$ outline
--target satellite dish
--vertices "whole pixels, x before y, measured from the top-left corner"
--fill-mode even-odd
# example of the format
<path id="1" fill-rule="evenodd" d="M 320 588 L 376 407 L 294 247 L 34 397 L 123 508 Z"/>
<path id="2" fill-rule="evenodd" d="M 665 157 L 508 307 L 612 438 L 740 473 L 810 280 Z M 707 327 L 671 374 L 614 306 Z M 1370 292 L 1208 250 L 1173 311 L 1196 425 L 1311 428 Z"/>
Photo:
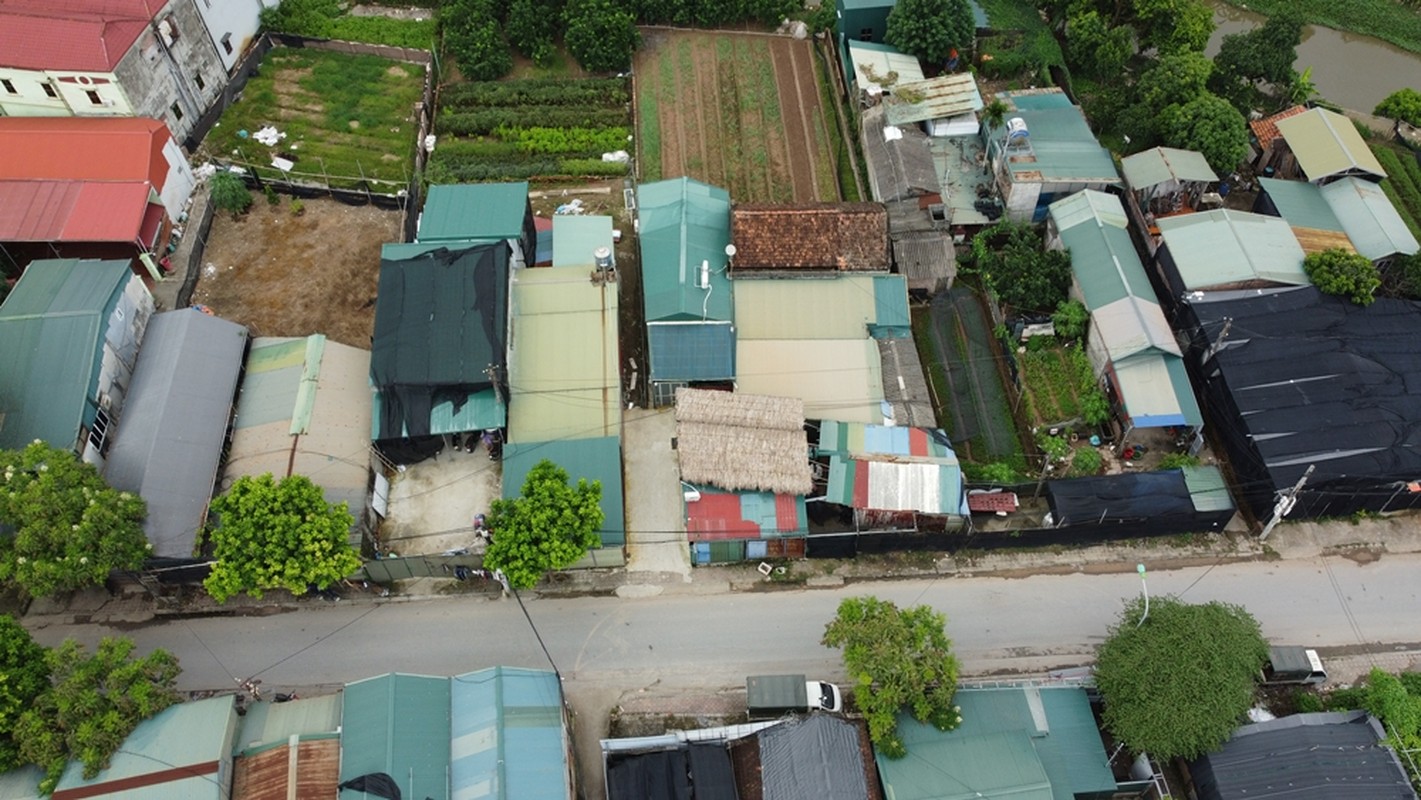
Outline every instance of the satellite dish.
<path id="1" fill-rule="evenodd" d="M 725 248 L 725 254 L 729 257 L 733 258 L 737 251 L 737 249 L 734 244 L 727 244 Z"/>

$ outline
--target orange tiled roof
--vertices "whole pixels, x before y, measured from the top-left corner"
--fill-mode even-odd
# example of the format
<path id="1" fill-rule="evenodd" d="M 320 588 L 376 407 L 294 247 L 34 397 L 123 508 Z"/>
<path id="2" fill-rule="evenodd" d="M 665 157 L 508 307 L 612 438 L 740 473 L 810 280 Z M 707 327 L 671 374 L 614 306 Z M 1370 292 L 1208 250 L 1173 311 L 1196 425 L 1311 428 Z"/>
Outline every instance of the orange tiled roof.
<path id="1" fill-rule="evenodd" d="M 888 271 L 890 264 L 887 230 L 887 213 L 885 207 L 876 203 L 812 203 L 792 205 L 749 204 L 735 206 L 732 211 L 731 234 L 737 252 L 732 262 L 732 271 L 776 270 Z"/>
<path id="2" fill-rule="evenodd" d="M 1308 110 L 1305 106 L 1297 105 L 1276 114 L 1257 120 L 1250 121 L 1249 125 L 1261 148 L 1267 148 L 1273 141 L 1281 135 L 1277 127 L 1278 121 L 1300 114 Z"/>

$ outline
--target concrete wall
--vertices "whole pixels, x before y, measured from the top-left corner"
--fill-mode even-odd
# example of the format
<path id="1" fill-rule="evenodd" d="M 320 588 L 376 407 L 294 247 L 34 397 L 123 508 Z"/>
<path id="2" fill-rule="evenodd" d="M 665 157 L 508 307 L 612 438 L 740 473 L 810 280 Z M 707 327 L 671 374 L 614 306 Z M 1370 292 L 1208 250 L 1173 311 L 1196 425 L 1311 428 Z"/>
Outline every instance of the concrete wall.
<path id="1" fill-rule="evenodd" d="M 218 96 L 226 82 L 227 73 L 197 11 L 189 0 L 174 0 L 155 18 L 152 29 L 140 37 L 120 61 L 115 71 L 118 81 L 132 102 L 134 115 L 164 120 L 177 140 L 181 140 Z"/>
<path id="2" fill-rule="evenodd" d="M 170 220 L 176 222 L 186 205 L 196 184 L 196 179 L 188 162 L 176 140 L 169 140 L 164 144 L 163 155 L 168 165 L 167 175 L 161 195 L 161 199 Z"/>
<path id="3" fill-rule="evenodd" d="M 207 31 L 211 43 L 225 71 L 230 72 L 239 61 L 242 54 L 255 38 L 259 28 L 259 15 L 263 9 L 277 5 L 277 0 L 177 0 L 181 3 L 190 3 L 198 13 Z"/>

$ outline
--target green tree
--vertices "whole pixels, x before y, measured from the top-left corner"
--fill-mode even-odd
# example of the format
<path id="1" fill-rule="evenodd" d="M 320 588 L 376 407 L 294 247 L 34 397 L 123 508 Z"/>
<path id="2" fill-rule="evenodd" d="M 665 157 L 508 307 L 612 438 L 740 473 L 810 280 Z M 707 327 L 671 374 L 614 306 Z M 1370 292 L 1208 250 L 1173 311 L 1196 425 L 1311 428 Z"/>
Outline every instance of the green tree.
<path id="1" fill-rule="evenodd" d="M 917 721 L 930 723 L 940 730 L 951 730 L 961 723 L 960 709 L 952 704 L 959 667 L 945 631 L 946 616 L 925 605 L 900 610 L 894 603 L 869 596 L 845 598 L 840 604 L 835 619 L 826 625 L 822 644 L 843 650 L 843 661 L 853 683 L 853 696 L 868 725 L 870 737 L 876 748 L 890 758 L 901 758 L 908 752 L 897 732 L 898 713 L 908 711 Z"/>
<path id="2" fill-rule="evenodd" d="M 1305 272 L 1318 290 L 1330 294 L 1346 297 L 1354 303 L 1364 306 L 1371 304 L 1375 298 L 1375 293 L 1381 282 L 1378 272 L 1372 262 L 1364 256 L 1338 248 L 1306 255 L 1303 264 Z"/>
<path id="3" fill-rule="evenodd" d="M 11 580 L 34 598 L 104 583 L 112 570 L 131 570 L 140 567 L 151 549 L 142 530 L 147 506 L 141 497 L 109 488 L 92 465 L 82 462 L 71 451 L 61 450 L 36 440 L 22 451 L 0 451 L 0 522 L 12 526 L 15 535 L 0 537 L 0 580 Z"/>
<path id="4" fill-rule="evenodd" d="M 1390 269 L 1396 284 L 1396 294 L 1413 299 L 1421 299 L 1421 252 L 1407 256 L 1402 257 L 1393 262 Z"/>
<path id="5" fill-rule="evenodd" d="M 1413 125 L 1421 126 L 1421 92 L 1410 88 L 1403 88 L 1387 96 L 1375 108 L 1373 114 L 1405 121 Z"/>
<path id="6" fill-rule="evenodd" d="M 550 61 L 554 51 L 553 45 L 561 9 L 554 0 L 512 0 L 508 8 L 508 14 L 505 28 L 509 42 L 525 56 L 542 65 Z"/>
<path id="7" fill-rule="evenodd" d="M 564 40 L 568 50 L 585 70 L 597 73 L 626 70 L 630 65 L 633 54 L 640 41 L 633 14 L 621 0 L 569 0 L 564 13 Z"/>
<path id="8" fill-rule="evenodd" d="M 353 519 L 344 502 L 333 505 L 325 500 L 321 489 L 304 476 L 293 475 L 276 482 L 270 473 L 259 476 L 244 476 L 210 504 L 219 524 L 211 533 L 215 563 L 203 585 L 218 603 L 241 591 L 258 598 L 269 589 L 286 589 L 297 596 L 305 593 L 311 585 L 323 589 L 358 570 L 361 561 L 348 542 Z"/>
<path id="9" fill-rule="evenodd" d="M 40 788 L 45 795 L 51 793 L 70 759 L 82 761 L 85 778 L 92 778 L 107 766 L 111 757 L 138 724 L 179 700 L 174 688 L 180 670 L 177 659 L 165 650 L 155 650 L 143 658 L 133 657 L 134 643 L 128 638 L 104 638 L 93 655 L 86 655 L 82 646 L 70 639 L 47 653 L 46 661 L 50 674 L 50 687 L 21 715 L 14 732 L 23 759 L 47 771 Z"/>
<path id="10" fill-rule="evenodd" d="M 1052 316 L 1052 320 L 1056 335 L 1061 338 L 1069 340 L 1080 339 L 1084 334 L 1090 318 L 1089 312 L 1083 304 L 1073 299 L 1060 302 Z"/>
<path id="11" fill-rule="evenodd" d="M 1167 146 L 1199 151 L 1217 173 L 1229 173 L 1248 154 L 1248 129 L 1243 116 L 1224 99 L 1213 94 L 1207 93 L 1184 104 L 1166 107 L 1160 114 L 1162 139 Z"/>
<path id="12" fill-rule="evenodd" d="M 1363 708 L 1383 722 L 1387 734 L 1387 744 L 1400 753 L 1414 753 L 1421 749 L 1421 696 L 1401 677 L 1387 673 L 1375 667 L 1370 672 L 1362 692 L 1361 704 Z M 1413 782 L 1421 782 L 1421 775 L 1416 772 L 1415 760 L 1403 759 L 1409 769 Z M 1413 688 L 1417 682 L 1413 678 L 1409 683 Z"/>
<path id="13" fill-rule="evenodd" d="M 1147 108 L 1152 115 L 1171 105 L 1183 105 L 1206 94 L 1208 82 L 1214 68 L 1213 62 L 1201 53 L 1189 51 L 1162 56 L 1149 68 L 1141 74 L 1136 86 L 1136 93 L 1139 103 Z"/>
<path id="14" fill-rule="evenodd" d="M 226 211 L 236 216 L 246 212 L 252 205 L 252 196 L 243 179 L 238 175 L 228 170 L 219 168 L 209 179 L 209 186 L 211 194 L 211 200 L 216 208 Z"/>
<path id="15" fill-rule="evenodd" d="M 531 588 L 549 570 L 561 569 L 575 562 L 600 543 L 597 531 L 605 519 L 600 504 L 602 493 L 600 482 L 580 479 L 575 487 L 569 485 L 567 472 L 546 458 L 529 470 L 519 497 L 494 501 L 488 521 L 494 537 L 485 554 L 484 563 L 489 569 L 501 569 L 515 589 Z"/>
<path id="16" fill-rule="evenodd" d="M 1098 652 L 1094 677 L 1104 703 L 1103 722 L 1110 733 L 1137 753 L 1146 752 L 1157 759 L 1191 758 L 1218 748 L 1240 724 L 1254 699 L 1256 678 L 1267 657 L 1267 646 L 1256 620 L 1242 607 L 1219 602 L 1191 605 L 1169 597 L 1151 599 L 1146 617 L 1142 599 L 1129 601 Z"/>
<path id="17" fill-rule="evenodd" d="M 46 659 L 46 648 L 34 642 L 28 631 L 9 615 L 0 615 L 0 682 L 0 772 L 13 770 L 27 762 L 21 758 L 19 745 L 14 733 L 20 717 L 49 686 L 49 671 Z"/>
<path id="18" fill-rule="evenodd" d="M 1155 49 L 1161 56 L 1188 51 L 1203 51 L 1214 29 L 1211 10 L 1196 0 L 1133 0 L 1140 45 L 1142 49 Z"/>
<path id="19" fill-rule="evenodd" d="M 1019 311 L 1049 313 L 1065 300 L 1071 277 L 1069 257 L 1063 252 L 1045 250 L 1040 236 L 1030 225 L 1002 222 L 979 233 L 973 240 L 971 270 L 980 276 L 988 288 L 995 293 L 1000 301 Z"/>
<path id="20" fill-rule="evenodd" d="M 1134 50 L 1134 36 L 1132 30 L 1125 26 L 1110 26 L 1098 12 L 1092 9 L 1070 17 L 1067 24 L 1066 51 L 1072 66 L 1097 77 L 1108 78 L 1118 77 Z"/>
<path id="21" fill-rule="evenodd" d="M 1294 76 L 1293 65 L 1297 59 L 1296 48 L 1301 41 L 1302 21 L 1296 14 L 1285 12 L 1269 17 L 1261 27 L 1246 32 L 1224 36 L 1219 54 L 1215 58 L 1216 69 L 1212 88 L 1244 111 L 1251 104 L 1259 83 L 1285 88 Z"/>
<path id="22" fill-rule="evenodd" d="M 932 65 L 940 66 L 948 62 L 952 49 L 967 50 L 972 43 L 976 28 L 968 0 L 898 0 L 888 15 L 885 36 L 885 42 Z"/>
<path id="23" fill-rule="evenodd" d="M 500 10 L 492 0 L 449 0 L 441 5 L 439 13 L 446 48 L 454 57 L 462 74 L 467 78 L 475 80 L 494 80 L 507 74 L 512 68 L 512 57 L 499 24 Z"/>

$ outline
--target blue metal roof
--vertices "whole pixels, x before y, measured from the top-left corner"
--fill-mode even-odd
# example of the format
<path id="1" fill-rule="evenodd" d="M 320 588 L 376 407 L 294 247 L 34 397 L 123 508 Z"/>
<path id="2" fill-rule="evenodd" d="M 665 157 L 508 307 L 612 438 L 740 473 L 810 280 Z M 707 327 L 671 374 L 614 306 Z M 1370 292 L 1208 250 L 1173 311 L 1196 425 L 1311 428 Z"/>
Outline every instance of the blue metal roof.
<path id="1" fill-rule="evenodd" d="M 540 460 L 547 459 L 566 470 L 573 485 L 581 478 L 601 482 L 604 519 L 598 533 L 604 546 L 618 546 L 625 542 L 620 441 L 619 437 L 598 438 L 525 443 L 509 443 L 504 446 L 502 463 L 503 475 L 503 497 L 510 498 L 518 496 L 528 473 Z"/>
<path id="2" fill-rule="evenodd" d="M 440 677 L 392 673 L 347 684 L 342 696 L 342 711 L 340 780 L 344 782 L 366 774 L 382 772 L 393 776 L 406 796 L 416 798 L 448 798 L 450 686 L 448 677 Z M 361 795 L 345 789 L 340 796 L 352 799 Z"/>
<path id="3" fill-rule="evenodd" d="M 552 671 L 507 667 L 495 667 L 451 678 L 450 775 L 451 797 L 457 800 L 484 798 L 507 800 L 570 798 L 570 769 L 559 679 Z"/>
<path id="4" fill-rule="evenodd" d="M 653 323 L 648 325 L 651 377 L 652 381 L 716 381 L 734 379 L 735 373 L 736 328 L 728 322 L 709 322 L 705 323 Z"/>

